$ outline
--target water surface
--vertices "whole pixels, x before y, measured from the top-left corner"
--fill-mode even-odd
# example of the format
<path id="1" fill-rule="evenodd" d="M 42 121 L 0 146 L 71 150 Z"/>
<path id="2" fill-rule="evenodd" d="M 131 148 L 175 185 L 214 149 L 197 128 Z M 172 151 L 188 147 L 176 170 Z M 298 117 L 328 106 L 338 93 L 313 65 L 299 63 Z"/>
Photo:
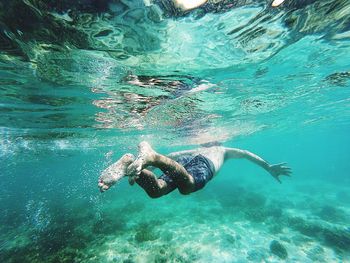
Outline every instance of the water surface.
<path id="1" fill-rule="evenodd" d="M 350 101 L 350 44 L 349 37 L 350 1 L 289 1 L 274 9 L 268 1 L 211 1 L 200 7 L 186 12 L 176 8 L 168 1 L 63 1 L 14 0 L 0 2 L 0 209 L 0 262 L 344 262 L 349 261 L 350 235 L 349 229 L 350 203 L 349 153 Z M 97 191 L 97 180 L 102 170 L 127 152 L 136 154 L 138 142 L 148 140 L 156 150 L 164 153 L 197 147 L 205 143 L 220 142 L 227 146 L 247 149 L 274 163 L 286 161 L 293 170 L 293 178 L 282 178 L 283 184 L 277 184 L 269 174 L 245 160 L 230 161 L 204 189 L 188 196 L 182 196 L 177 191 L 159 199 L 151 199 L 137 186 L 130 187 L 125 179 L 103 195 Z"/>

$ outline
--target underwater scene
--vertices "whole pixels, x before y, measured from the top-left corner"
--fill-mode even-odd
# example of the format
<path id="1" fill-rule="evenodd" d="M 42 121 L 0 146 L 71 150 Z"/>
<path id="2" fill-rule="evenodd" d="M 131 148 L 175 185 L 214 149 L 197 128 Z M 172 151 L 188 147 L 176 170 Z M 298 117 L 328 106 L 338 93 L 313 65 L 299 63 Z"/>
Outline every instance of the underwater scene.
<path id="1" fill-rule="evenodd" d="M 119 262 L 124 263 L 213 262 L 350 262 L 350 0 L 59 0 L 0 0 L 0 262 Z M 109 167 L 118 174 L 118 166 L 113 166 L 124 154 L 129 153 L 146 162 L 143 154 L 138 155 L 138 144 L 147 141 L 157 153 L 166 155 L 180 151 L 217 149 L 213 160 L 204 156 L 207 171 L 212 172 L 215 177 L 204 182 L 205 187 L 184 193 L 180 188 L 165 194 L 151 195 L 141 187 L 140 179 L 145 170 L 129 173 L 129 167 L 106 188 L 101 187 L 101 174 Z M 220 149 L 228 149 L 244 155 L 220 155 Z M 219 171 L 214 159 L 225 156 L 225 162 Z M 275 163 L 284 171 L 277 175 L 270 170 Z M 197 183 L 195 175 L 190 173 L 189 182 Z M 151 176 L 162 176 L 157 168 Z"/>

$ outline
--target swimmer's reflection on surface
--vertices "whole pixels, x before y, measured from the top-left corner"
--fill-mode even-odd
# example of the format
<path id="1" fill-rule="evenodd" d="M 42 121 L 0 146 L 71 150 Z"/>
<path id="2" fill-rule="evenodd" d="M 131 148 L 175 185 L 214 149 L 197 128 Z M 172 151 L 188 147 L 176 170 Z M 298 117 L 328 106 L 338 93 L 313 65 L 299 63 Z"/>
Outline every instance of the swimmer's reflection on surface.
<path id="1" fill-rule="evenodd" d="M 165 75 L 161 76 L 145 75 L 137 75 L 129 72 L 121 81 L 120 84 L 130 86 L 126 89 L 120 89 L 112 91 L 101 90 L 97 88 L 92 89 L 93 92 L 98 92 L 107 93 L 110 97 L 96 100 L 92 103 L 96 106 L 108 110 L 108 112 L 102 112 L 98 114 L 98 122 L 103 123 L 103 127 L 109 128 L 115 125 L 122 125 L 126 122 L 126 118 L 130 118 L 129 125 L 136 123 L 139 128 L 143 128 L 142 120 L 150 111 L 155 109 L 159 106 L 163 105 L 172 109 L 173 113 L 166 121 L 168 125 L 172 125 L 175 127 L 188 127 L 195 123 L 198 126 L 201 119 L 206 118 L 207 114 L 202 113 L 200 118 L 199 114 L 198 103 L 201 101 L 193 94 L 208 90 L 216 85 L 200 78 L 187 75 Z M 165 91 L 161 94 L 149 95 L 142 89 L 157 90 Z M 142 88 L 136 90 L 131 87 L 136 86 Z M 119 121 L 120 117 L 123 121 Z"/>

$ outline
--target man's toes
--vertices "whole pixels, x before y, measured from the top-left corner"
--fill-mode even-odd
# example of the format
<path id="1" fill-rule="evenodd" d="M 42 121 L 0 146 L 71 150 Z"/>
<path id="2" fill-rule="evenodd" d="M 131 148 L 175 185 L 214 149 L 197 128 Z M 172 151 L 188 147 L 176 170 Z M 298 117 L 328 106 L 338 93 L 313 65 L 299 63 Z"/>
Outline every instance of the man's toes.
<path id="1" fill-rule="evenodd" d="M 133 176 L 129 176 L 128 181 L 131 186 L 134 185 L 135 181 L 135 177 Z"/>
<path id="2" fill-rule="evenodd" d="M 126 174 L 128 175 L 132 175 L 133 173 L 133 168 L 131 164 L 127 169 Z"/>
<path id="3" fill-rule="evenodd" d="M 123 158 L 125 161 L 129 161 L 130 162 L 134 160 L 135 158 L 133 154 L 127 153 L 129 154 L 125 154 L 123 157 Z"/>
<path id="4" fill-rule="evenodd" d="M 148 144 L 146 141 L 142 141 L 138 144 L 138 148 L 142 148 L 144 146 Z"/>
<path id="5" fill-rule="evenodd" d="M 136 162 L 136 161 L 130 165 L 127 169 L 127 174 L 132 176 L 136 174 L 138 171 L 138 166 Z"/>
<path id="6" fill-rule="evenodd" d="M 98 186 L 101 192 L 103 192 L 109 189 L 111 187 L 109 185 L 105 183 L 101 180 L 99 180 Z"/>

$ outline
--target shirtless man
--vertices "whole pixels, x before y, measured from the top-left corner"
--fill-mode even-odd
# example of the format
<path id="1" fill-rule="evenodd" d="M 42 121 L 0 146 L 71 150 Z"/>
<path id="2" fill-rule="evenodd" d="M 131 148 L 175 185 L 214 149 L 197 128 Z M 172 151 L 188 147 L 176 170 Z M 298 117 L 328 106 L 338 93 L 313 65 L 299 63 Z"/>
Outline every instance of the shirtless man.
<path id="1" fill-rule="evenodd" d="M 292 170 L 283 163 L 271 165 L 260 157 L 248 151 L 235 148 L 228 148 L 220 146 L 205 147 L 187 151 L 175 152 L 165 156 L 155 152 L 147 142 L 141 142 L 138 147 L 139 153 L 136 160 L 132 154 L 125 154 L 116 162 L 103 171 L 99 179 L 98 186 L 102 193 L 107 190 L 124 176 L 128 176 L 131 186 L 135 182 L 142 187 L 151 198 L 158 198 L 171 192 L 177 188 L 181 194 L 187 195 L 203 188 L 209 180 L 211 180 L 218 172 L 225 161 L 229 159 L 244 158 L 258 165 L 263 168 L 273 176 L 277 181 L 281 183 L 279 176 L 283 175 L 290 176 Z M 145 168 L 152 167 L 159 168 L 164 173 L 159 178 L 152 172 Z"/>

